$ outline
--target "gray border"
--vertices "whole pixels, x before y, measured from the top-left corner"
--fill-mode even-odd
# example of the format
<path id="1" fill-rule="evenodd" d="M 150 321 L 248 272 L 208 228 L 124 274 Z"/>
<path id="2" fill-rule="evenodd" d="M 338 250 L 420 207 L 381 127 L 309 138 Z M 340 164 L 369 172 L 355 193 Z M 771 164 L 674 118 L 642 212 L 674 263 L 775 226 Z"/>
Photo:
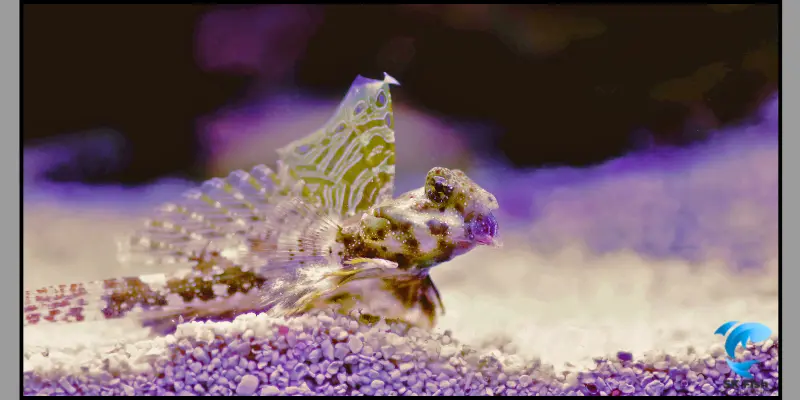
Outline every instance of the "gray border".
<path id="1" fill-rule="evenodd" d="M 17 185 L 21 182 L 20 119 L 21 55 L 20 51 L 21 17 L 20 3 L 15 1 L 2 2 L 0 14 L 3 20 L 0 24 L 0 49 L 4 50 L 0 62 L 3 72 L 0 92 L 6 99 L 0 109 L 5 116 L 0 119 L 5 127 L 0 135 L 4 141 L 0 148 L 7 155 L 0 157 L 3 165 L 0 169 L 0 182 L 6 182 L 6 187 L 3 194 L 3 212 L 7 215 L 1 219 L 4 230 L 8 230 L 1 242 L 4 268 L 2 296 L 0 303 L 0 314 L 11 318 L 21 312 L 21 222 L 21 187 Z M 4 397 L 15 398 L 21 396 L 21 369 L 22 351 L 21 340 L 22 322 L 21 317 L 16 317 L 20 329 L 4 329 L 3 342 L 12 346 L 7 350 L 8 357 L 2 357 L 3 365 L 0 371 L 0 385 L 3 389 Z"/>
<path id="2" fill-rule="evenodd" d="M 790 39 L 800 30 L 794 17 L 800 17 L 800 2 L 784 1 L 781 6 L 781 62 L 780 103 L 781 141 L 780 158 L 781 189 L 781 252 L 780 256 L 781 282 L 781 310 L 779 331 L 781 339 L 788 337 L 798 337 L 797 322 L 791 323 L 783 317 L 790 315 L 782 305 L 787 304 L 796 305 L 798 293 L 793 291 L 791 285 L 787 291 L 783 282 L 797 282 L 800 271 L 791 260 L 798 256 L 796 247 L 782 245 L 783 233 L 790 237 L 799 235 L 797 225 L 782 223 L 787 220 L 798 221 L 797 207 L 783 207 L 787 204 L 798 204 L 800 197 L 797 190 L 790 187 L 797 183 L 781 174 L 785 170 L 800 169 L 800 166 L 790 167 L 798 163 L 798 159 L 791 157 L 783 157 L 783 148 L 796 146 L 800 141 L 796 134 L 783 135 L 785 125 L 787 132 L 797 132 L 797 111 L 792 112 L 788 107 L 784 106 L 784 99 L 789 98 L 789 107 L 793 107 L 792 99 L 797 95 L 783 96 L 784 87 L 798 87 L 797 75 L 793 73 L 784 73 L 784 71 L 800 71 L 800 64 L 797 58 L 800 48 L 797 43 Z M 794 378 L 783 379 L 787 365 L 791 375 L 798 369 L 797 364 L 800 360 L 798 353 L 798 342 L 790 341 L 786 342 L 780 341 L 780 393 L 788 398 L 800 398 L 799 390 L 795 385 L 787 386 L 784 382 L 792 382 Z M 788 263 L 790 268 L 783 268 Z M 789 349 L 784 348 L 788 343 Z"/>

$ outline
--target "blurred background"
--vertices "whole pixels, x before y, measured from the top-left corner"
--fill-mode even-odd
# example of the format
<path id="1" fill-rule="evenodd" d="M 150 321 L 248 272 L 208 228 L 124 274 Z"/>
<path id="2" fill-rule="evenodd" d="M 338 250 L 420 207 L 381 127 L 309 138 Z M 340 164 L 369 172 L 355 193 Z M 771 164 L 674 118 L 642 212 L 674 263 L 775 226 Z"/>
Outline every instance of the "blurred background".
<path id="1" fill-rule="evenodd" d="M 450 312 L 442 324 L 478 341 L 517 326 L 516 341 L 553 360 L 569 360 L 622 348 L 647 350 L 678 341 L 717 343 L 712 333 L 721 320 L 755 320 L 777 326 L 778 211 L 779 5 L 394 5 L 388 6 L 248 5 L 24 5 L 23 12 L 24 275 L 27 287 L 147 272 L 140 269 L 116 271 L 114 238 L 139 225 L 150 208 L 204 179 L 259 164 L 274 165 L 275 149 L 322 126 L 357 75 L 379 79 L 385 71 L 403 84 L 393 89 L 396 121 L 398 191 L 419 187 L 426 170 L 436 165 L 462 169 L 499 199 L 503 251 L 477 250 L 433 271 Z M 542 345 L 547 332 L 561 345 Z"/>
<path id="2" fill-rule="evenodd" d="M 76 133 L 93 136 L 118 135 L 106 145 L 118 151 L 115 162 L 103 161 L 104 168 L 92 167 L 91 159 L 47 173 L 52 180 L 141 184 L 169 175 L 196 179 L 227 172 L 238 152 L 245 162 L 268 162 L 273 155 L 272 147 L 318 127 L 345 92 L 356 75 L 379 78 L 385 70 L 403 84 L 395 90 L 395 99 L 405 111 L 399 114 L 399 162 L 411 160 L 411 153 L 402 151 L 422 141 L 441 144 L 418 156 L 433 159 L 440 150 L 446 152 L 450 164 L 467 167 L 472 157 L 490 155 L 517 167 L 569 166 L 580 167 L 596 165 L 635 150 L 661 146 L 685 146 L 705 139 L 710 132 L 747 119 L 778 86 L 778 5 L 557 6 L 531 5 L 402 5 L 380 6 L 260 5 L 62 5 L 28 5 L 24 7 L 24 145 Z M 254 149 L 244 143 L 253 141 L 261 144 Z"/>

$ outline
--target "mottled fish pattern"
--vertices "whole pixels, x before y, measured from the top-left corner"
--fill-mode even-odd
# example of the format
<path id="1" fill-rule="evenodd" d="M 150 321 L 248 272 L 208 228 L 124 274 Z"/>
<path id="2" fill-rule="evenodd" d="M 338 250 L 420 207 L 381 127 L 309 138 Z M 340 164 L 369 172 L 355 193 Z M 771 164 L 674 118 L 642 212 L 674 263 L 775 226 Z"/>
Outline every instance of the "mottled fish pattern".
<path id="1" fill-rule="evenodd" d="M 342 313 L 358 309 L 371 315 L 430 328 L 444 309 L 438 292 L 429 275 L 430 268 L 480 245 L 497 245 L 497 223 L 492 213 L 498 206 L 496 199 L 460 171 L 437 167 L 428 172 L 424 186 L 394 198 L 395 138 L 390 86 L 398 82 L 388 75 L 381 81 L 357 77 L 331 119 L 321 129 L 278 150 L 280 158 L 275 170 L 263 165 L 206 181 L 177 201 L 160 207 L 139 231 L 120 244 L 120 260 L 126 263 L 187 264 L 177 271 L 44 288 L 25 292 L 23 320 L 24 326 L 45 322 L 67 322 L 136 316 L 144 324 L 161 330 L 173 328 L 177 322 L 198 319 L 226 319 L 245 312 L 263 311 L 282 316 L 296 315 L 325 307 L 337 307 Z"/>

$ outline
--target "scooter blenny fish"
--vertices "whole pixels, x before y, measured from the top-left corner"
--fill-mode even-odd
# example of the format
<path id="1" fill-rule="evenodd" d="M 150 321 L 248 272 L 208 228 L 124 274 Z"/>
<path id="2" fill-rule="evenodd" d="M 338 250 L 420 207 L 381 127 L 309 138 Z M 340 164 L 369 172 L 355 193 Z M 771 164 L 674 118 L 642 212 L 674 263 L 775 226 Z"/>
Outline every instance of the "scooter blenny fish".
<path id="1" fill-rule="evenodd" d="M 185 193 L 178 201 L 161 206 L 140 230 L 120 243 L 120 261 L 127 263 L 171 264 L 188 263 L 189 267 L 169 272 L 42 288 L 24 293 L 24 325 L 46 322 L 70 322 L 136 316 L 144 325 L 161 328 L 192 319 L 229 319 L 241 313 L 265 311 L 280 316 L 293 316 L 332 306 L 345 313 L 358 310 L 377 317 L 431 329 L 444 311 L 440 295 L 429 274 L 431 268 L 482 245 L 499 246 L 497 221 L 492 212 L 499 207 L 496 198 L 461 171 L 438 167 L 429 170 L 423 186 L 394 198 L 395 148 L 394 118 L 389 87 L 399 83 L 387 73 L 382 81 L 357 76 L 332 118 L 322 128 L 278 150 L 279 158 L 276 171 L 260 164 L 247 172 L 238 169 L 225 178 L 214 178 Z"/>

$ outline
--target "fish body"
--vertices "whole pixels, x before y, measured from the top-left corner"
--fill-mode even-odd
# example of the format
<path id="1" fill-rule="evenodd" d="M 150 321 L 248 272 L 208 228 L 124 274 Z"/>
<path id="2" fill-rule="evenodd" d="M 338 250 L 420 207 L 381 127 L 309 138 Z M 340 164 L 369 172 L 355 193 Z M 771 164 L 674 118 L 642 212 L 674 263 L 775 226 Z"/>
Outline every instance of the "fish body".
<path id="1" fill-rule="evenodd" d="M 163 264 L 188 264 L 186 268 L 156 274 L 50 287 L 25 293 L 23 318 L 25 326 L 45 322 L 71 322 L 136 315 L 144 324 L 161 330 L 190 319 L 227 319 L 244 312 L 265 311 L 280 315 L 295 315 L 326 307 L 337 307 L 342 313 L 357 309 L 385 318 L 431 328 L 443 308 L 439 294 L 429 275 L 430 268 L 481 245 L 497 245 L 497 222 L 491 212 L 499 207 L 495 198 L 460 171 L 437 167 L 428 172 L 424 186 L 393 198 L 394 168 L 394 121 L 389 86 L 398 83 L 387 74 L 383 81 L 357 77 L 330 122 L 317 131 L 278 150 L 280 160 L 275 171 L 263 165 L 210 180 L 184 194 L 180 200 L 160 207 L 142 229 L 121 244 L 120 261 Z"/>

